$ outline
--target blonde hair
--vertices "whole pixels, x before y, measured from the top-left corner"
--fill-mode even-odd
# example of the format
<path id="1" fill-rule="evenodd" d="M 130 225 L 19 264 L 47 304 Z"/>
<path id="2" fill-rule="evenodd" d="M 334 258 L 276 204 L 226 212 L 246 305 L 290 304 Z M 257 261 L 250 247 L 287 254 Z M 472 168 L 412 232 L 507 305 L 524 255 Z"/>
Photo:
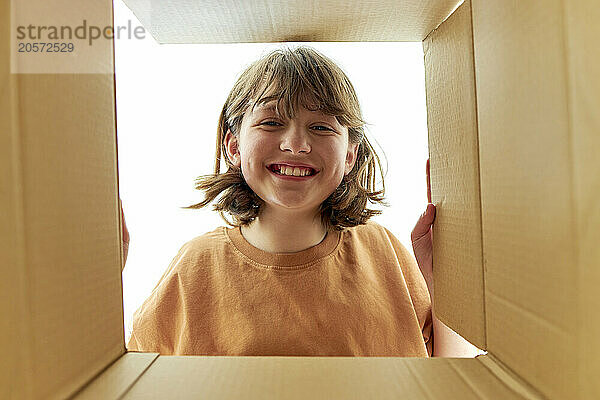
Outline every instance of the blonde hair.
<path id="1" fill-rule="evenodd" d="M 358 98 L 350 81 L 343 71 L 332 61 L 310 47 L 302 46 L 294 49 L 284 48 L 275 50 L 253 63 L 243 72 L 234 85 L 222 109 L 218 123 L 214 174 L 200 176 L 196 180 L 196 189 L 205 191 L 205 201 L 183 208 L 195 209 L 204 207 L 221 195 L 220 199 L 213 205 L 213 210 L 218 211 L 226 223 L 231 226 L 249 225 L 259 214 L 264 202 L 247 184 L 239 167 L 234 166 L 227 157 L 224 140 L 228 129 L 238 139 L 243 118 L 249 108 L 268 101 L 276 100 L 276 112 L 289 119 L 293 118 L 299 105 L 311 110 L 318 110 L 336 117 L 339 123 L 348 128 L 349 143 L 358 144 L 357 158 L 353 168 L 336 189 L 320 206 L 321 221 L 326 228 L 340 230 L 344 228 L 363 224 L 374 215 L 382 214 L 380 210 L 366 209 L 367 201 L 389 206 L 384 200 L 385 185 L 379 157 L 365 136 L 362 115 Z M 375 166 L 379 167 L 383 188 L 375 191 Z M 228 170 L 220 174 L 220 162 L 222 153 Z M 229 213 L 233 219 L 231 223 L 223 213 Z"/>

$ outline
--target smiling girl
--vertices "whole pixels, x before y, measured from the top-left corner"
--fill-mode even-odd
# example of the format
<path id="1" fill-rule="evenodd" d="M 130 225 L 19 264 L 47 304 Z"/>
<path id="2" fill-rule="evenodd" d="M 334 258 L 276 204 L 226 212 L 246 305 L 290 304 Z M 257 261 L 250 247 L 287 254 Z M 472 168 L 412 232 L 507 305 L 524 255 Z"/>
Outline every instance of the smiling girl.
<path id="1" fill-rule="evenodd" d="M 365 136 L 360 106 L 352 85 L 342 70 L 329 59 L 309 47 L 275 50 L 249 66 L 238 79 L 225 102 L 219 120 L 214 174 L 197 179 L 197 188 L 205 193 L 205 200 L 188 208 L 204 207 L 211 203 L 229 226 L 217 228 L 184 244 L 163 275 L 150 296 L 134 314 L 133 331 L 127 349 L 175 355 L 387 356 L 428 357 L 433 353 L 433 322 L 430 292 L 432 288 L 430 231 L 435 209 L 431 204 L 413 232 L 413 245 L 419 264 L 391 232 L 369 219 L 382 211 L 367 209 L 367 202 L 383 204 L 384 189 L 375 191 L 375 174 L 380 160 Z M 219 171 L 222 153 L 227 167 L 225 172 Z"/>

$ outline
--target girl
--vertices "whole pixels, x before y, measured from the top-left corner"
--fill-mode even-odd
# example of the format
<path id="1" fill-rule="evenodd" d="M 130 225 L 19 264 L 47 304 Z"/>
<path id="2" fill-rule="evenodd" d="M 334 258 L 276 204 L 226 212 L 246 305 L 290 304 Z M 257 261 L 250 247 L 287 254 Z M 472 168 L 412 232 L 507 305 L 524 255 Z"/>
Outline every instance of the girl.
<path id="1" fill-rule="evenodd" d="M 214 174 L 199 177 L 196 188 L 205 192 L 205 201 L 186 208 L 201 208 L 215 201 L 213 209 L 219 212 L 229 227 L 220 227 L 184 244 L 163 275 L 150 296 L 134 314 L 133 330 L 127 350 L 177 355 L 402 356 L 427 357 L 433 354 L 433 320 L 429 289 L 431 285 L 431 243 L 430 230 L 435 211 L 432 204 L 421 217 L 412 235 L 413 245 L 421 270 L 410 253 L 386 228 L 369 219 L 382 211 L 367 209 L 367 201 L 387 205 L 383 200 L 384 189 L 375 191 L 375 173 L 379 158 L 364 135 L 360 105 L 352 85 L 342 70 L 329 59 L 309 47 L 275 50 L 249 66 L 238 79 L 225 102 L 219 119 Z M 228 169 L 220 172 L 221 153 Z"/>

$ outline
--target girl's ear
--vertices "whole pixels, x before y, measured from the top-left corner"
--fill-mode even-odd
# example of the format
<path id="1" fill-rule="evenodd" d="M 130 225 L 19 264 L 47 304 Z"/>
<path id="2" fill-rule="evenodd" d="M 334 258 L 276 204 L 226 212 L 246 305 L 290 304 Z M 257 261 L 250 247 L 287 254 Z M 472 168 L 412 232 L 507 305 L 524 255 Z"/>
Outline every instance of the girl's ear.
<path id="1" fill-rule="evenodd" d="M 350 143 L 348 147 L 347 155 L 346 156 L 346 160 L 345 175 L 348 175 L 353 168 L 357 158 L 357 155 L 359 144 L 355 143 Z"/>
<path id="2" fill-rule="evenodd" d="M 238 139 L 232 134 L 229 128 L 224 139 L 228 158 L 235 167 L 240 167 L 241 163 L 241 160 L 239 152 L 239 144 Z"/>

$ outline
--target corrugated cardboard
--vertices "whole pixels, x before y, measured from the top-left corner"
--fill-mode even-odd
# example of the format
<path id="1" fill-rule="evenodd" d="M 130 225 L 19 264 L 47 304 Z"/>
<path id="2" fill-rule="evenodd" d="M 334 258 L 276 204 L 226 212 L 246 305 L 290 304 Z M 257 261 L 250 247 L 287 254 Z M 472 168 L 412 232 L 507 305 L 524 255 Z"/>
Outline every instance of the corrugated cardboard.
<path id="1" fill-rule="evenodd" d="M 457 0 L 418 1 L 376 0 L 316 1 L 258 1 L 249 3 L 232 0 L 224 1 L 212 0 L 208 1 L 180 0 L 176 2 L 169 2 L 150 0 L 125 0 L 127 4 L 145 27 L 159 43 L 217 43 L 329 41 L 351 42 L 356 41 L 420 41 L 450 14 L 461 1 Z"/>
<path id="2" fill-rule="evenodd" d="M 433 229 L 434 243 L 433 255 L 435 270 L 434 285 L 436 297 L 445 299 L 434 303 L 434 312 L 441 321 L 481 349 L 486 349 L 484 289 L 484 276 L 482 256 L 480 187 L 476 99 L 472 28 L 470 7 L 466 4 L 460 7 L 437 29 L 427 36 L 423 43 L 426 77 L 426 89 L 432 202 L 436 205 L 436 217 Z"/>
<path id="3" fill-rule="evenodd" d="M 423 399 L 466 399 L 496 398 L 508 400 L 524 398 L 489 372 L 483 364 L 474 359 L 414 358 L 388 357 L 236 357 L 160 356 L 138 383 L 127 393 L 124 399 L 170 398 L 255 399 L 398 399 L 406 398 Z M 174 382 L 186 382 L 179 385 Z"/>
<path id="4" fill-rule="evenodd" d="M 565 45 L 568 52 L 567 68 L 568 73 L 569 125 L 571 142 L 572 172 L 573 180 L 571 185 L 574 202 L 573 217 L 576 222 L 574 233 L 576 240 L 575 256 L 577 263 L 574 282 L 577 287 L 577 327 L 573 327 L 577 333 L 576 349 L 570 354 L 577 358 L 577 387 L 581 398 L 600 398 L 600 384 L 598 380 L 600 357 L 600 348 L 598 344 L 600 336 L 600 320 L 597 316 L 600 309 L 600 297 L 597 290 L 600 285 L 600 214 L 600 162 L 598 158 L 598 149 L 600 149 L 600 53 L 597 49 L 600 36 L 600 8 L 593 2 L 582 0 L 565 2 L 563 21 L 567 34 Z"/>
<path id="5" fill-rule="evenodd" d="M 122 354 L 124 350 L 122 296 L 117 201 L 114 123 L 113 81 L 110 75 L 72 74 L 28 75 L 9 76 L 8 88 L 10 107 L 15 111 L 9 131 L 4 131 L 0 158 L 10 172 L 4 175 L 2 211 L 7 213 L 2 225 L 2 278 L 8 329 L 2 332 L 11 335 L 11 340 L 6 340 L 9 358 L 22 363 L 20 368 L 2 363 L 2 377 L 8 378 L 17 398 L 28 398 L 21 390 L 30 391 L 32 398 L 52 396 L 62 397 L 70 394 Z"/>
<path id="6" fill-rule="evenodd" d="M 193 2 L 171 2 L 163 19 L 152 19 L 154 34 L 172 29 L 170 16 L 193 15 L 194 19 L 178 20 L 176 38 L 193 25 L 214 26 L 201 34 L 206 42 L 289 40 L 382 40 L 389 31 L 424 41 L 433 198 L 440 208 L 434 234 L 435 308 L 442 320 L 490 354 L 473 359 L 358 357 L 179 357 L 125 351 L 123 328 L 113 75 L 10 75 L 9 57 L 3 57 L 0 66 L 0 161 L 2 168 L 0 241 L 2 269 L 2 342 L 7 344 L 0 370 L 1 398 L 81 398 L 379 398 L 600 399 L 599 297 L 594 291 L 600 284 L 600 207 L 600 159 L 596 154 L 600 147 L 600 58 L 598 48 L 600 10 L 584 0 L 531 2 L 481 1 L 465 2 L 444 22 L 453 2 L 417 0 L 353 8 L 342 2 L 301 4 L 321 21 L 312 31 L 273 17 L 302 9 L 297 2 L 207 3 L 204 11 L 192 10 Z M 0 6 L 0 51 L 9 55 L 9 9 L 5 1 Z M 134 9 L 139 6 L 150 16 L 155 2 L 127 0 Z M 348 21 L 356 24 L 353 37 L 347 30 Z M 362 19 L 382 23 L 380 30 Z M 235 38 L 227 32 L 239 25 Z M 112 56 L 103 61 L 113 69 Z M 323 10 L 329 11 L 325 27 Z M 101 3 L 110 11 L 110 1 Z"/>
<path id="7" fill-rule="evenodd" d="M 0 239 L 2 275 L 2 326 L 3 359 L 10 362 L 0 362 L 0 397 L 20 399 L 36 398 L 64 398 L 74 393 L 124 353 L 122 290 L 120 263 L 120 239 L 117 182 L 114 83 L 113 74 L 10 74 L 10 2 L 1 2 L 0 22 L 2 50 L 1 101 L 1 135 L 0 158 L 2 166 Z M 105 53 L 104 62 L 114 69 L 112 53 Z M 110 13 L 105 23 L 111 25 Z M 111 3 L 103 5 L 110 11 Z"/>
<path id="8" fill-rule="evenodd" d="M 102 34 L 110 35 L 108 31 L 104 32 L 104 28 L 112 29 L 112 10 L 101 1 L 83 0 L 78 1 L 66 0 L 3 0 L 7 3 L 17 5 L 11 8 L 12 13 L 7 32 L 12 39 L 8 44 L 13 43 L 9 59 L 12 73 L 25 73 L 56 74 L 60 73 L 77 74 L 88 73 L 113 74 L 113 64 L 105 62 L 112 53 L 113 41 L 103 39 Z M 27 44 L 38 47 L 38 51 L 28 51 L 23 47 Z M 71 28 L 71 33 L 67 30 L 63 31 L 62 27 Z M 22 35 L 24 39 L 18 39 Z"/>
<path id="9" fill-rule="evenodd" d="M 598 3 L 578 1 L 521 2 L 510 5 L 503 1 L 474 1 L 473 11 L 480 154 L 481 192 L 485 273 L 485 302 L 488 351 L 550 399 L 600 398 L 599 384 L 579 381 L 591 371 L 599 372 L 598 343 L 599 339 L 598 296 L 592 289 L 599 284 L 598 181 L 600 164 L 595 153 L 599 150 L 598 109 L 598 51 L 589 45 L 590 38 L 600 39 L 600 31 L 587 13 L 598 16 Z"/>
<path id="10" fill-rule="evenodd" d="M 84 386 L 80 392 L 76 393 L 74 397 L 79 400 L 108 399 L 117 399 L 121 398 L 136 384 L 138 380 L 159 357 L 159 353 L 147 353 L 127 352 L 112 364 L 88 385 Z M 166 395 L 162 398 L 172 398 L 172 396 Z"/>

